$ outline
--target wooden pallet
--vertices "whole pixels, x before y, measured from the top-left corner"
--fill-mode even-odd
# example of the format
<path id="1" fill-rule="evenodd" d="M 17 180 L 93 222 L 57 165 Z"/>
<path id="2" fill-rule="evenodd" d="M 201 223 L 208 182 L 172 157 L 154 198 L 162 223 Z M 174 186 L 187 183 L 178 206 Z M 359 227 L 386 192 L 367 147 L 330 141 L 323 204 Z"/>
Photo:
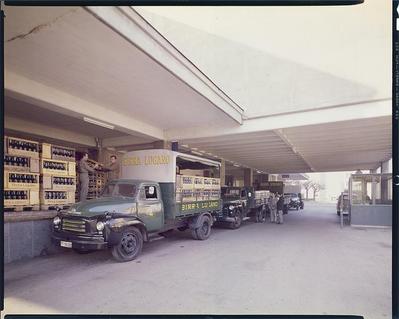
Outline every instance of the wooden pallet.
<path id="1" fill-rule="evenodd" d="M 13 206 L 5 206 L 4 209 L 5 212 L 8 211 L 20 212 L 25 211 L 39 211 L 40 209 L 40 205 L 17 205 Z"/>
<path id="2" fill-rule="evenodd" d="M 70 208 L 71 205 L 40 205 L 40 209 L 43 210 L 56 210 L 58 208 L 62 209 L 62 210 Z"/>

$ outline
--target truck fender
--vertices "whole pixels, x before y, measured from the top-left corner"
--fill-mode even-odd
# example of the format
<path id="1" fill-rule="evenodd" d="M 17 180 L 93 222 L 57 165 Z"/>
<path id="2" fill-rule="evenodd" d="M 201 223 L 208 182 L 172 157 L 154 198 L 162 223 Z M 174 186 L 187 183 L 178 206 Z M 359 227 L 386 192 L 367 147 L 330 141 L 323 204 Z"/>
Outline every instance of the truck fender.
<path id="1" fill-rule="evenodd" d="M 137 218 L 117 218 L 107 222 L 108 226 L 105 228 L 106 232 L 106 237 L 109 243 L 112 245 L 119 243 L 121 237 L 124 230 L 129 227 L 133 226 L 139 229 L 143 236 L 144 241 L 148 241 L 148 234 L 146 226 L 143 221 Z"/>
<path id="2" fill-rule="evenodd" d="M 212 224 L 213 224 L 213 218 L 210 212 L 205 212 L 191 219 L 189 223 L 189 228 L 191 229 L 195 229 L 199 228 L 202 223 L 204 216 L 208 216 L 209 217 Z"/>

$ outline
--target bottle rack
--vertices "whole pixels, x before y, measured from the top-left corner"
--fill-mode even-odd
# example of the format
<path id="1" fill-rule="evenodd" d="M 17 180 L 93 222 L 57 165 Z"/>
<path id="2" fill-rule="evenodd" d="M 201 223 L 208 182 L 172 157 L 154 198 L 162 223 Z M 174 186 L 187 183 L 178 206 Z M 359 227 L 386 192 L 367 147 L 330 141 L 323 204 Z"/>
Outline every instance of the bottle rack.
<path id="1" fill-rule="evenodd" d="M 12 137 L 5 136 L 4 139 L 4 152 L 5 154 L 21 156 L 25 156 L 35 158 L 39 158 L 39 143 L 34 141 Z"/>
<path id="2" fill-rule="evenodd" d="M 58 160 L 48 159 L 41 159 L 40 162 L 40 170 L 41 174 L 52 175 L 72 176 L 76 176 L 76 166 L 75 162 L 62 161 Z"/>
<path id="3" fill-rule="evenodd" d="M 39 190 L 21 189 L 9 188 L 4 190 L 3 196 L 4 200 L 4 207 L 7 208 L 11 208 L 14 206 L 28 206 L 39 205 Z"/>
<path id="4" fill-rule="evenodd" d="M 41 177 L 42 189 L 45 190 L 56 190 L 75 191 L 76 189 L 76 177 L 72 176 L 68 176 L 48 175 L 42 175 Z"/>
<path id="5" fill-rule="evenodd" d="M 39 173 L 40 169 L 39 168 L 39 159 L 33 158 L 26 156 L 20 156 L 5 154 L 4 157 L 4 171 L 24 172 Z"/>
<path id="6" fill-rule="evenodd" d="M 43 205 L 66 205 L 74 202 L 75 198 L 75 192 L 73 191 L 59 190 L 44 190 L 40 191 L 40 202 L 43 208 Z"/>
<path id="7" fill-rule="evenodd" d="M 4 174 L 4 187 L 5 189 L 9 188 L 14 189 L 34 189 L 39 190 L 39 174 L 35 173 L 21 172 L 13 172 L 5 171 Z"/>
<path id="8" fill-rule="evenodd" d="M 42 143 L 41 146 L 41 157 L 44 159 L 53 159 L 58 160 L 75 162 L 75 149 L 62 146 L 54 145 L 47 143 Z"/>

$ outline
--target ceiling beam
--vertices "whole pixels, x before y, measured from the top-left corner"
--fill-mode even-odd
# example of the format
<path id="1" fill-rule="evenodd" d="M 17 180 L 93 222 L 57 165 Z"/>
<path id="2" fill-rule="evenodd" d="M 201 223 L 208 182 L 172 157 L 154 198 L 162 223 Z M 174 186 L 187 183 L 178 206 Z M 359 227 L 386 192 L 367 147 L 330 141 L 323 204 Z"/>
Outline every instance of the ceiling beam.
<path id="1" fill-rule="evenodd" d="M 201 95 L 238 124 L 242 124 L 242 119 L 243 109 L 239 106 L 217 86 L 189 60 L 132 8 L 128 6 L 124 7 L 109 7 L 98 6 L 84 8 L 96 18 L 121 36 L 130 43 L 138 48 L 162 67 L 195 91 Z"/>
<path id="2" fill-rule="evenodd" d="M 354 120 L 379 118 L 384 117 L 391 117 L 392 109 L 392 100 L 379 101 L 368 103 L 334 107 L 323 109 L 305 111 L 289 114 L 269 116 L 255 119 L 244 120 L 243 125 L 235 127 L 220 126 L 188 128 L 184 129 L 174 129 L 166 130 L 165 135 L 168 140 L 188 139 L 224 136 L 235 134 L 246 134 L 256 132 L 266 131 L 296 127 L 300 127 L 304 128 L 311 125 L 322 124 Z"/>
<path id="3" fill-rule="evenodd" d="M 282 130 L 275 130 L 274 132 L 290 147 L 292 151 L 296 154 L 307 164 L 311 171 L 314 171 L 314 168 L 313 168 L 311 163 L 304 157 L 304 155 L 297 150 L 295 148 L 291 141 L 288 138 L 283 132 Z"/>

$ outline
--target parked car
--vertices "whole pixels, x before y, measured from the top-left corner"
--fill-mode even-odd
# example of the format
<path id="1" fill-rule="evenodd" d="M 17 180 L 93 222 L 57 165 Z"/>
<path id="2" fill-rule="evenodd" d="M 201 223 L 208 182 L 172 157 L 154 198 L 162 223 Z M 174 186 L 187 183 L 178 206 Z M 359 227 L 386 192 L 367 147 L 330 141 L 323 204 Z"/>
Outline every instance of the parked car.
<path id="1" fill-rule="evenodd" d="M 293 209 L 297 210 L 305 208 L 304 207 L 304 202 L 302 201 L 301 194 L 299 193 L 286 193 L 285 192 L 284 197 L 289 199 L 288 201 L 287 208 L 289 209 Z"/>

